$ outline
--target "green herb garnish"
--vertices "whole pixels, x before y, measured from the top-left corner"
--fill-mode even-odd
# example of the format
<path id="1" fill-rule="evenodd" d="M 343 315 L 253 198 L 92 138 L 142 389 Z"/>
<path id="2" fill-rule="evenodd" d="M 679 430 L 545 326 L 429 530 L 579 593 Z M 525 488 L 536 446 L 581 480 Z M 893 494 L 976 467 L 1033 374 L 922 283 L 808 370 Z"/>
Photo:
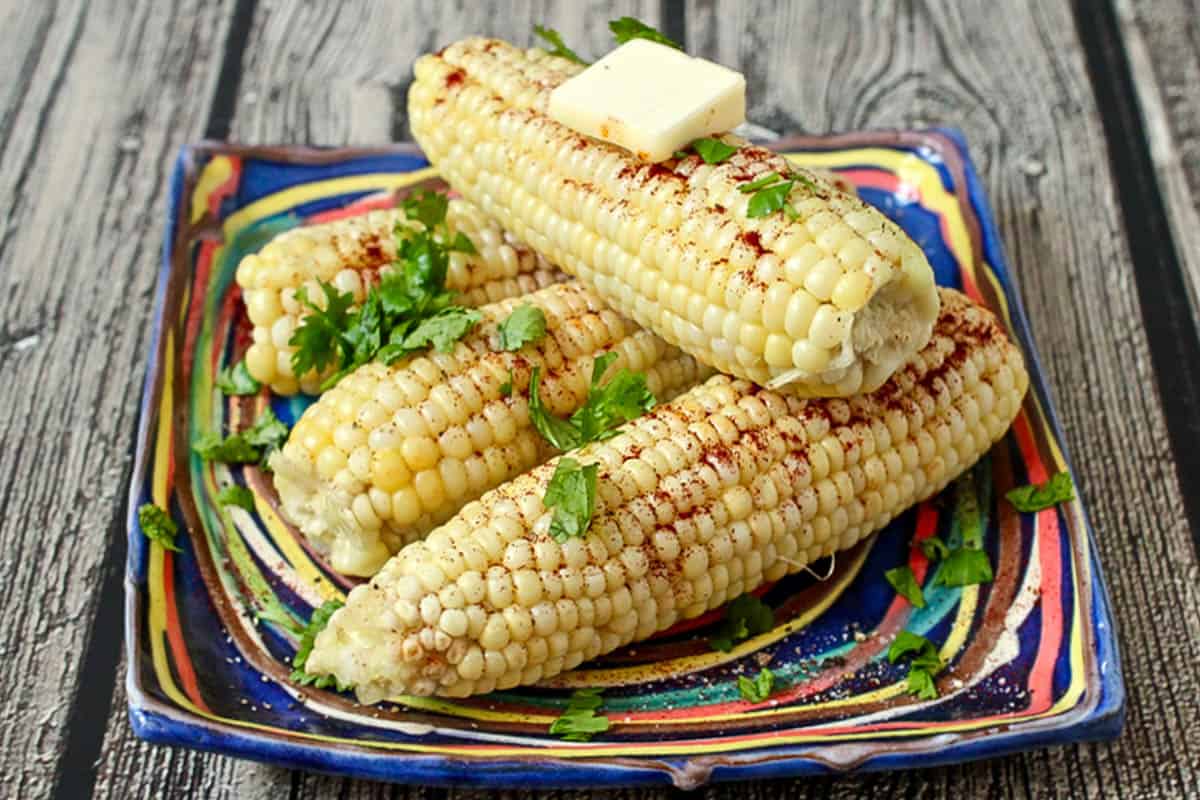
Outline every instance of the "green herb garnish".
<path id="1" fill-rule="evenodd" d="M 241 508 L 252 513 L 255 509 L 254 495 L 248 488 L 237 485 L 230 485 L 225 488 L 219 493 L 217 498 L 219 503 L 223 505 L 229 505 Z"/>
<path id="2" fill-rule="evenodd" d="M 551 55 L 564 58 L 579 64 L 587 66 L 589 62 L 585 61 L 573 50 L 566 45 L 561 35 L 558 31 L 544 27 L 540 25 L 534 25 L 534 31 L 537 36 L 552 46 L 546 51 Z"/>
<path id="3" fill-rule="evenodd" d="M 751 198 L 746 213 L 748 218 L 755 218 L 767 216 L 784 208 L 787 203 L 788 197 L 795 183 L 791 180 L 773 184 L 757 191 Z M 793 215 L 796 210 L 792 209 Z"/>
<path id="4" fill-rule="evenodd" d="M 701 158 L 708 164 L 718 164 L 737 152 L 738 148 L 715 138 L 702 138 L 692 142 L 692 147 Z"/>
<path id="5" fill-rule="evenodd" d="M 513 392 L 513 388 L 514 376 L 511 367 L 508 371 L 508 379 L 500 385 L 499 390 L 501 396 L 507 398 L 511 396 Z"/>
<path id="6" fill-rule="evenodd" d="M 138 520 L 141 531 L 150 541 L 157 543 L 165 549 L 180 553 L 180 548 L 175 544 L 174 540 L 178 531 L 175 522 L 165 510 L 152 503 L 146 503 L 138 508 Z"/>
<path id="7" fill-rule="evenodd" d="M 779 181 L 783 180 L 781 176 L 775 172 L 768 172 L 757 179 L 747 183 L 741 184 L 737 187 L 739 192 L 746 194 L 756 192 Z"/>
<path id="8" fill-rule="evenodd" d="M 607 716 L 595 714 L 604 702 L 600 695 L 603 690 L 596 688 L 588 688 L 575 691 L 569 700 L 566 708 L 559 717 L 554 720 L 549 729 L 550 733 L 561 736 L 568 741 L 589 741 L 594 735 L 608 730 L 610 726 Z"/>
<path id="9" fill-rule="evenodd" d="M 774 683 L 774 675 L 770 669 L 763 667 L 754 679 L 742 675 L 738 675 L 738 687 L 742 698 L 752 703 L 761 703 L 769 697 L 772 691 Z"/>
<path id="10" fill-rule="evenodd" d="M 609 28 L 618 44 L 623 44 L 634 39 L 645 39 L 680 50 L 684 49 L 680 44 L 667 37 L 659 31 L 632 17 L 626 16 L 609 22 Z"/>
<path id="11" fill-rule="evenodd" d="M 926 605 L 920 584 L 918 583 L 912 570 L 907 564 L 885 572 L 885 578 L 900 595 L 904 597 L 915 607 L 922 608 Z"/>
<path id="12" fill-rule="evenodd" d="M 937 536 L 932 536 L 920 541 L 918 545 L 926 558 L 932 561 L 945 558 L 951 552 L 946 544 Z"/>
<path id="13" fill-rule="evenodd" d="M 640 416 L 654 406 L 655 399 L 648 389 L 645 376 L 623 368 L 604 384 L 600 383 L 602 377 L 617 357 L 615 353 L 607 353 L 595 359 L 588 400 L 566 420 L 553 416 L 543 405 L 540 398 L 540 367 L 534 367 L 530 381 L 529 414 L 535 428 L 556 448 L 566 451 L 590 442 L 609 438 L 616 434 L 615 428 Z"/>
<path id="14" fill-rule="evenodd" d="M 517 308 L 499 324 L 497 329 L 500 349 L 507 351 L 516 351 L 525 345 L 538 341 L 545 336 L 547 325 L 545 314 L 541 309 L 530 304 L 526 304 Z"/>
<path id="15" fill-rule="evenodd" d="M 335 677 L 327 675 L 314 675 L 306 671 L 307 660 L 311 654 L 317 636 L 327 625 L 332 615 L 344 605 L 341 601 L 329 600 L 314 611 L 310 620 L 300 633 L 297 650 L 292 660 L 293 669 L 290 675 L 290 679 L 302 686 L 312 686 L 323 689 L 335 686 L 340 691 L 345 691 L 351 687 L 340 683 Z"/>
<path id="16" fill-rule="evenodd" d="M 231 464 L 246 463 L 258 463 L 265 466 L 268 458 L 276 450 L 282 447 L 287 438 L 289 428 L 279 420 L 268 405 L 249 429 L 224 437 L 214 432 L 206 433 L 192 448 L 204 460 Z"/>
<path id="17" fill-rule="evenodd" d="M 774 625 L 774 612 L 754 595 L 742 594 L 727 605 L 725 618 L 708 641 L 714 649 L 724 652 L 729 652 L 735 644 L 751 637 L 770 631 Z"/>
<path id="18" fill-rule="evenodd" d="M 221 392 L 228 396 L 247 396 L 257 394 L 261 388 L 261 383 L 249 375 L 244 359 L 232 366 L 227 367 L 218 374 L 216 385 Z"/>
<path id="19" fill-rule="evenodd" d="M 551 536 L 560 543 L 570 538 L 584 536 L 589 528 L 595 509 L 598 469 L 596 464 L 581 465 L 574 459 L 565 456 L 559 459 L 554 473 L 547 486 L 543 499 L 544 506 L 554 511 L 549 530 Z"/>
<path id="20" fill-rule="evenodd" d="M 1007 492 L 1005 496 L 1019 512 L 1037 512 L 1074 499 L 1075 491 L 1072 479 L 1069 473 L 1064 471 L 1056 474 L 1043 484 L 1034 484 L 1015 488 Z"/>
<path id="21" fill-rule="evenodd" d="M 907 679 L 907 691 L 923 699 L 935 699 L 938 695 L 933 678 L 945 667 L 933 643 L 925 637 L 908 631 L 901 631 L 888 649 L 888 662 L 895 663 L 904 657 L 911 657 Z"/>
<path id="22" fill-rule="evenodd" d="M 989 559 L 985 551 L 966 547 L 961 547 L 953 550 L 944 558 L 938 573 L 937 583 L 949 587 L 958 587 L 990 582 L 994 578 Z"/>
<path id="23" fill-rule="evenodd" d="M 476 253 L 472 241 L 460 232 L 452 236 L 446 222 L 449 199 L 442 193 L 418 190 L 401 203 L 407 221 L 419 224 L 419 229 L 399 221 L 394 229 L 396 256 L 393 270 L 385 274 L 369 291 L 361 307 L 354 309 L 354 295 L 339 291 L 328 283 L 318 282 L 324 295 L 323 305 L 313 302 L 302 289 L 296 298 L 310 310 L 291 337 L 293 370 L 297 375 L 334 366 L 336 371 L 322 383 L 322 389 L 330 388 L 351 371 L 377 357 L 389 364 L 404 356 L 431 346 L 445 353 L 481 319 L 478 312 L 453 305 L 453 294 L 444 288 L 451 252 Z"/>

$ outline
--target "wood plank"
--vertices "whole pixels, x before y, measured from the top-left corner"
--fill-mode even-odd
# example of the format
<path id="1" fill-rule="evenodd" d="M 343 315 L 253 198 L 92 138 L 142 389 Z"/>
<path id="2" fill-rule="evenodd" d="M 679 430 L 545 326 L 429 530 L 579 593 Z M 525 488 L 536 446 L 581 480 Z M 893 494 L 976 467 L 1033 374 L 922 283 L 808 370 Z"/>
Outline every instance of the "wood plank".
<path id="1" fill-rule="evenodd" d="M 79 2 L 10 4 L 0 31 L 0 195 L 0 272 L 6 290 L 0 307 L 0 549 L 3 553 L 0 646 L 21 684 L 0 694 L 0 766 L 6 797 L 46 796 L 55 781 L 55 768 L 69 734 L 66 723 L 76 691 L 107 693 L 111 675 L 98 676 L 101 686 L 87 686 L 79 669 L 96 613 L 107 541 L 114 521 L 123 518 L 130 443 L 147 348 L 152 289 L 157 272 L 166 175 L 179 144 L 202 130 L 210 76 L 207 70 L 224 10 L 200 3 L 143 1 L 114 4 Z"/>
<path id="2" fill-rule="evenodd" d="M 1200 641 L 1197 571 L 1168 450 L 1108 167 L 1107 154 L 1070 13 L 1065 3 L 824 4 L 694 0 L 687 4 L 688 49 L 748 72 L 754 120 L 784 130 L 824 131 L 937 123 L 956 125 L 968 133 L 1021 282 L 1097 533 L 1121 627 L 1130 695 L 1130 727 L 1118 745 L 1076 746 L 939 770 L 832 779 L 741 784 L 706 789 L 701 796 L 804 797 L 917 796 L 935 798 L 991 796 L 1022 797 L 1179 796 L 1200 777 L 1200 671 L 1193 656 Z M 381 2 L 335 13 L 318 4 L 261 4 L 250 39 L 233 136 L 249 142 L 376 143 L 404 133 L 403 97 L 412 56 L 464 33 L 486 31 L 524 40 L 534 20 L 555 26 L 594 53 L 603 50 L 607 4 L 590 3 L 585 12 L 539 5 L 450 2 L 401 11 Z M 134 742 L 120 713 L 111 718 L 98 794 L 109 796 L 181 796 L 189 792 L 215 797 L 371 798 L 443 796 L 443 792 L 303 774 L 219 757 L 154 748 Z M 663 797 L 664 791 L 628 791 L 616 797 Z M 483 797 L 483 791 L 455 790 L 444 794 L 453 798 Z M 554 792 L 544 796 L 581 798 L 586 793 Z"/>
<path id="3" fill-rule="evenodd" d="M 1196 325 L 1200 328 L 1200 98 L 1195 91 L 1200 82 L 1200 4 L 1186 0 L 1160 0 L 1154 3 L 1136 3 L 1131 0 L 1116 0 L 1122 33 L 1155 166 L 1160 190 L 1167 205 L 1173 238 L 1188 280 L 1190 301 Z"/>

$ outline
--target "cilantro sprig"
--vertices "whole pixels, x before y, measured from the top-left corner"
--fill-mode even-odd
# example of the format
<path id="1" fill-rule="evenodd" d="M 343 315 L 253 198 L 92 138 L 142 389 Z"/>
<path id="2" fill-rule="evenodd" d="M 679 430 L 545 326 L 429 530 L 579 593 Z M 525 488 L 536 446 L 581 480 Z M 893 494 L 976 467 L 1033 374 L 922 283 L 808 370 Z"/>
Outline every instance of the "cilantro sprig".
<path id="1" fill-rule="evenodd" d="M 251 376 L 243 359 L 236 364 L 225 368 L 219 372 L 216 382 L 217 388 L 224 394 L 228 396 L 248 396 L 257 394 L 261 388 L 261 383 Z"/>
<path id="2" fill-rule="evenodd" d="M 248 488 L 237 485 L 230 485 L 221 490 L 217 497 L 218 502 L 222 505 L 238 507 L 252 513 L 255 509 L 254 495 Z"/>
<path id="3" fill-rule="evenodd" d="M 291 337 L 293 371 L 297 376 L 335 366 L 335 372 L 322 383 L 322 390 L 330 388 L 349 372 L 376 358 L 389 364 L 407 355 L 431 347 L 445 353 L 481 319 L 480 313 L 453 304 L 453 294 L 444 288 L 451 252 L 477 253 L 469 237 L 460 232 L 452 236 L 445 222 L 449 200 L 443 193 L 425 190 L 413 194 L 401 204 L 407 221 L 419 223 L 417 228 L 399 221 L 394 229 L 396 256 L 393 270 L 381 276 L 379 283 L 371 288 L 361 306 L 354 309 L 354 296 L 322 281 L 318 284 L 325 298 L 317 303 L 302 288 L 295 296 L 309 311 Z"/>
<path id="4" fill-rule="evenodd" d="M 288 428 L 273 412 L 269 405 L 248 429 L 223 437 L 219 433 L 210 432 L 202 436 L 193 446 L 193 450 L 204 460 L 231 464 L 256 463 L 265 466 L 268 458 L 276 450 L 282 447 L 287 438 Z"/>
<path id="5" fill-rule="evenodd" d="M 950 550 L 942 558 L 942 564 L 937 577 L 937 584 L 949 587 L 959 587 L 990 582 L 994 576 L 988 555 L 983 549 L 983 526 L 976 489 L 975 472 L 967 472 L 956 484 L 956 502 L 955 515 L 961 536 L 961 545 Z"/>
<path id="6" fill-rule="evenodd" d="M 818 185 L 799 172 L 789 171 L 786 177 L 773 170 L 752 181 L 739 185 L 738 190 L 743 193 L 752 194 L 746 213 L 749 218 L 765 217 L 781 210 L 791 219 L 796 219 L 799 214 L 787 199 L 797 183 L 814 192 L 818 191 Z"/>
<path id="7" fill-rule="evenodd" d="M 609 22 L 609 28 L 618 44 L 623 44 L 634 39 L 645 39 L 680 50 L 684 49 L 682 45 L 666 36 L 656 29 L 633 17 L 625 16 Z"/>
<path id="8" fill-rule="evenodd" d="M 923 699 L 934 699 L 939 695 L 933 678 L 945 667 L 934 644 L 924 636 L 907 631 L 901 631 L 892 642 L 888 652 L 889 663 L 894 663 L 906 657 L 910 658 L 907 680 L 907 691 Z"/>
<path id="9" fill-rule="evenodd" d="M 321 689 L 335 687 L 341 692 L 351 688 L 330 675 L 314 675 L 306 671 L 307 661 L 313 649 L 317 635 L 326 627 L 334 613 L 345 605 L 340 601 L 330 600 L 315 610 L 307 625 L 299 633 L 299 641 L 296 652 L 292 660 L 293 671 L 289 674 L 291 680 L 302 686 L 311 686 Z"/>
<path id="10" fill-rule="evenodd" d="M 564 711 L 551 724 L 549 730 L 551 734 L 562 736 L 566 741 L 588 742 L 594 735 L 609 730 L 610 724 L 608 717 L 596 713 L 603 703 L 600 688 L 587 688 L 574 691 Z"/>
<path id="11" fill-rule="evenodd" d="M 709 640 L 709 644 L 715 649 L 722 652 L 730 652 L 735 644 L 757 635 L 770 631 L 774 625 L 774 612 L 758 598 L 749 594 L 742 594 L 727 605 L 725 617 Z"/>
<path id="12" fill-rule="evenodd" d="M 739 691 L 743 699 L 753 703 L 761 703 L 769 697 L 773 690 L 775 677 L 771 670 L 765 667 L 753 678 L 743 675 L 739 675 L 737 680 Z"/>
<path id="13" fill-rule="evenodd" d="M 537 342 L 546 335 L 547 322 L 544 312 L 539 308 L 531 304 L 525 304 L 517 308 L 498 325 L 499 347 L 505 351 L 517 351 L 527 344 Z"/>
<path id="14" fill-rule="evenodd" d="M 564 451 L 574 449 L 590 442 L 606 439 L 616 435 L 615 428 L 649 411 L 656 402 L 647 385 L 645 375 L 621 368 L 608 382 L 602 384 L 601 380 L 618 356 L 610 352 L 595 358 L 588 397 L 585 403 L 566 420 L 556 417 L 545 408 L 540 397 L 540 367 L 533 367 L 529 390 L 529 414 L 535 428 L 555 447 Z"/>
<path id="15" fill-rule="evenodd" d="M 904 597 L 914 606 L 922 609 L 926 604 L 921 587 L 911 568 L 908 564 L 885 571 L 885 578 L 900 595 Z"/>
<path id="16" fill-rule="evenodd" d="M 544 27 L 540 25 L 534 25 L 534 33 L 551 46 L 546 51 L 551 55 L 561 57 L 585 66 L 590 64 L 580 57 L 576 52 L 566 45 L 560 33 L 556 30 Z"/>
<path id="17" fill-rule="evenodd" d="M 554 473 L 547 486 L 543 499 L 543 506 L 554 511 L 550 526 L 550 535 L 557 541 L 561 543 L 572 537 L 582 537 L 587 533 L 594 512 L 597 488 L 598 468 L 596 464 L 581 465 L 575 459 L 565 456 L 559 459 Z"/>
<path id="18" fill-rule="evenodd" d="M 146 503 L 139 507 L 138 512 L 139 527 L 146 538 L 173 552 L 180 552 L 180 548 L 176 545 L 174 540 L 177 533 L 177 525 L 167 512 L 160 507 L 152 503 Z"/>
<path id="19" fill-rule="evenodd" d="M 1069 472 L 1064 471 L 1056 474 L 1043 484 L 1033 484 L 1015 488 L 1007 492 L 1005 497 L 1019 512 L 1037 512 L 1074 499 L 1075 495 L 1074 485 Z"/>
<path id="20" fill-rule="evenodd" d="M 719 164 L 737 152 L 738 148 L 715 138 L 702 138 L 694 141 L 691 146 L 706 164 Z"/>

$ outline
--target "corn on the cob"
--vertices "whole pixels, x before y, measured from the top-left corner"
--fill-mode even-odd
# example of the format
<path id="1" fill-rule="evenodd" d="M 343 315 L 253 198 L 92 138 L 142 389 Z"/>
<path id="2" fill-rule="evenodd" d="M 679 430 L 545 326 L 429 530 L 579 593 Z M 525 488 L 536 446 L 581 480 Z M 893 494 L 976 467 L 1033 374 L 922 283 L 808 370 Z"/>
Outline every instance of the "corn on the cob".
<path id="1" fill-rule="evenodd" d="M 259 253 L 246 256 L 240 263 L 236 275 L 253 328 L 253 343 L 245 354 L 248 373 L 280 395 L 317 394 L 323 376 L 313 372 L 303 376 L 293 375 L 291 336 L 308 310 L 297 301 L 296 292 L 303 287 L 313 302 L 324 300 L 316 281 L 330 282 L 342 292 L 351 292 L 360 303 L 381 272 L 390 269 L 395 256 L 394 225 L 405 219 L 403 210 L 375 210 L 363 215 L 287 231 L 270 241 Z M 470 238 L 479 254 L 451 253 L 446 288 L 460 293 L 456 302 L 470 307 L 534 291 L 566 278 L 531 249 L 511 238 L 494 222 L 465 200 L 451 199 L 445 219 L 451 234 L 462 232 Z"/>
<path id="2" fill-rule="evenodd" d="M 417 60 L 408 109 L 414 136 L 449 184 L 563 269 L 592 286 L 620 312 L 722 372 L 803 396 L 841 396 L 875 389 L 928 340 L 938 309 L 931 267 L 918 246 L 881 213 L 817 175 L 793 168 L 784 157 L 727 136 L 740 150 L 720 164 L 708 165 L 695 155 L 648 165 L 620 148 L 579 135 L 546 116 L 549 93 L 581 67 L 536 49 L 525 51 L 496 40 L 468 39 Z M 750 219 L 747 214 L 751 195 L 738 188 L 768 173 L 800 173 L 788 196 L 795 218 L 783 211 Z"/>
<path id="3" fill-rule="evenodd" d="M 550 458 L 554 452 L 530 422 L 526 389 L 533 367 L 541 366 L 540 398 L 549 410 L 560 417 L 568 416 L 587 399 L 593 360 L 607 351 L 617 354 L 612 371 L 625 367 L 645 374 L 648 388 L 660 400 L 669 399 L 709 374 L 692 358 L 616 314 L 591 291 L 575 283 L 564 283 L 524 296 L 482 306 L 483 321 L 448 354 L 433 352 L 387 365 L 372 361 L 349 374 L 300 417 L 282 451 L 271 462 L 284 512 L 319 549 L 329 553 L 334 568 L 348 574 L 371 576 L 399 547 L 422 536 L 484 492 Z M 542 309 L 548 323 L 545 337 L 514 352 L 497 352 L 497 324 L 523 303 Z M 500 389 L 507 381 L 512 387 L 507 398 Z"/>
<path id="4" fill-rule="evenodd" d="M 551 515 L 543 506 L 543 494 L 556 465 L 551 461 L 469 503 L 455 518 L 394 556 L 368 585 L 357 587 L 317 640 L 306 669 L 352 683 L 366 703 L 395 693 L 465 695 L 536 682 L 703 612 L 855 543 L 883 526 L 909 506 L 936 493 L 975 462 L 1004 434 L 1018 411 L 1028 380 L 1021 356 L 993 316 L 958 293 L 946 290 L 932 340 L 876 392 L 845 399 L 804 400 L 764 390 L 744 381 L 720 375 L 623 427 L 618 436 L 572 453 L 577 460 L 600 465 L 595 515 L 586 537 L 557 542 L 547 534 Z"/>

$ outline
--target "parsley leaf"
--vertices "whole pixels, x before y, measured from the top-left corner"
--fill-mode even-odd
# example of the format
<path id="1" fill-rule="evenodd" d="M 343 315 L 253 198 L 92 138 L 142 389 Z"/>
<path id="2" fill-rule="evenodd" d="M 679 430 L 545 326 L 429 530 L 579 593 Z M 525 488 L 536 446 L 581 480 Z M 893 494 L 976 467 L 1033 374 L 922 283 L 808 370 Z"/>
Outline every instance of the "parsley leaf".
<path id="1" fill-rule="evenodd" d="M 540 396 L 540 366 L 535 366 L 532 371 L 529 387 L 529 398 L 528 403 L 530 420 L 542 436 L 552 445 L 561 451 L 568 451 L 582 444 L 581 432 L 571 423 L 553 415 L 542 404 Z"/>
<path id="2" fill-rule="evenodd" d="M 529 410 L 531 421 L 544 438 L 557 448 L 566 451 L 590 442 L 615 436 L 615 428 L 642 415 L 655 405 L 655 398 L 648 388 L 643 374 L 622 369 L 609 381 L 601 386 L 600 381 L 617 356 L 610 352 L 595 359 L 590 390 L 587 401 L 566 420 L 553 416 L 543 405 L 540 396 L 540 366 L 533 369 L 530 385 Z"/>
<path id="3" fill-rule="evenodd" d="M 961 547 L 953 550 L 944 558 L 938 574 L 937 583 L 948 587 L 959 587 L 989 582 L 994 578 L 989 559 L 985 551 L 967 547 Z"/>
<path id="4" fill-rule="evenodd" d="M 140 529 L 147 539 L 157 543 L 165 549 L 175 552 L 181 551 L 174 541 L 177 531 L 177 527 L 174 521 L 166 511 L 153 503 L 146 503 L 138 508 L 138 520 Z"/>
<path id="5" fill-rule="evenodd" d="M 755 218 L 767 216 L 785 207 L 788 197 L 795 183 L 789 180 L 774 184 L 758 191 L 751 197 L 746 213 L 748 218 Z"/>
<path id="6" fill-rule="evenodd" d="M 554 720 L 549 729 L 550 733 L 563 736 L 567 741 L 589 741 L 594 734 L 607 731 L 611 724 L 606 716 L 595 714 L 603 702 L 600 695 L 602 690 L 598 688 L 588 688 L 575 691 L 568 701 L 567 706 L 559 717 Z"/>
<path id="7" fill-rule="evenodd" d="M 922 608 L 926 605 L 920 584 L 918 583 L 912 570 L 907 564 L 885 572 L 885 578 L 900 595 L 904 597 L 915 607 Z"/>
<path id="8" fill-rule="evenodd" d="M 935 699 L 938 695 L 933 677 L 945 667 L 933 643 L 925 637 L 908 631 L 901 631 L 896 637 L 888 651 L 888 659 L 892 664 L 907 656 L 912 656 L 907 677 L 907 690 L 923 699 Z"/>
<path id="9" fill-rule="evenodd" d="M 511 396 L 513 391 L 514 376 L 511 367 L 508 371 L 508 379 L 500 385 L 499 390 L 501 396 L 507 398 Z"/>
<path id="10" fill-rule="evenodd" d="M 693 148 L 706 164 L 718 164 L 737 152 L 737 147 L 713 138 L 700 138 L 691 143 Z"/>
<path id="11" fill-rule="evenodd" d="M 932 536 L 918 542 L 920 549 L 927 559 L 932 560 L 944 559 L 948 555 L 950 551 L 946 544 L 938 536 Z"/>
<path id="12" fill-rule="evenodd" d="M 757 179 L 747 183 L 741 184 L 737 187 L 740 193 L 746 194 L 756 192 L 783 179 L 777 172 L 772 171 L 764 174 Z"/>
<path id="13" fill-rule="evenodd" d="M 752 679 L 744 675 L 738 675 L 738 687 L 742 698 L 752 703 L 761 703 L 769 697 L 772 691 L 774 683 L 774 674 L 769 668 L 762 668 L 756 677 Z"/>
<path id="14" fill-rule="evenodd" d="M 563 456 L 559 461 L 546 489 L 543 499 L 543 506 L 554 511 L 550 526 L 549 533 L 560 544 L 570 538 L 585 536 L 594 513 L 597 487 L 598 466 L 594 464 L 582 466 L 572 458 Z"/>
<path id="15" fill-rule="evenodd" d="M 255 508 L 254 495 L 248 488 L 237 485 L 230 485 L 225 488 L 218 494 L 217 499 L 220 504 L 225 505 L 237 506 L 249 512 L 253 512 Z"/>
<path id="16" fill-rule="evenodd" d="M 214 431 L 206 434 L 193 446 L 193 450 L 204 460 L 235 464 L 260 462 L 265 465 L 267 458 L 276 450 L 282 447 L 288 437 L 288 428 L 273 412 L 268 405 L 250 428 L 244 431 L 224 437 Z"/>
<path id="17" fill-rule="evenodd" d="M 310 620 L 301 633 L 296 652 L 292 660 L 293 669 L 289 678 L 303 686 L 311 685 L 317 688 L 337 687 L 340 692 L 349 688 L 332 676 L 311 674 L 306 671 L 307 660 L 311 654 L 317 636 L 327 625 L 334 613 L 345 605 L 340 601 L 332 600 L 326 602 L 314 611 Z"/>
<path id="18" fill-rule="evenodd" d="M 479 322 L 482 316 L 478 311 L 461 307 L 455 306 L 440 311 L 434 315 L 421 320 L 410 330 L 406 332 L 399 328 L 393 331 L 392 342 L 378 351 L 378 358 L 388 365 L 402 357 L 431 346 L 439 352 L 449 352 L 453 350 L 454 344 Z"/>
<path id="19" fill-rule="evenodd" d="M 727 605 L 725 618 L 709 639 L 709 643 L 714 649 L 728 653 L 736 643 L 771 630 L 774 625 L 774 612 L 754 595 L 742 594 Z"/>
<path id="20" fill-rule="evenodd" d="M 1074 486 L 1070 474 L 1066 471 L 1055 474 L 1045 484 L 1017 487 L 1007 492 L 1005 496 L 1019 512 L 1034 512 L 1043 510 L 1075 498 Z"/>
<path id="21" fill-rule="evenodd" d="M 626 16 L 609 22 L 609 28 L 618 44 L 623 44 L 631 40 L 641 38 L 680 50 L 684 50 L 681 45 L 667 37 L 657 30 L 632 17 Z"/>
<path id="22" fill-rule="evenodd" d="M 534 25 L 534 33 L 552 47 L 546 51 L 551 55 L 564 58 L 579 64 L 587 66 L 589 62 L 585 61 L 574 51 L 566 45 L 560 33 L 553 29 L 546 28 L 540 25 Z"/>
<path id="23" fill-rule="evenodd" d="M 547 324 L 544 312 L 539 308 L 530 304 L 525 304 L 517 308 L 498 325 L 499 347 L 505 351 L 517 351 L 526 344 L 536 342 L 545 336 Z"/>
<path id="24" fill-rule="evenodd" d="M 343 357 L 346 345 L 342 338 L 342 331 L 349 327 L 354 297 L 352 293 L 339 291 L 331 284 L 320 282 L 320 287 L 326 298 L 324 309 L 314 303 L 307 295 L 306 289 L 302 288 L 296 292 L 296 300 L 310 309 L 290 338 L 289 344 L 295 348 L 291 358 L 294 375 L 303 375 L 311 370 L 322 371 L 330 364 L 338 363 Z"/>
<path id="25" fill-rule="evenodd" d="M 448 211 L 449 199 L 446 194 L 431 190 L 418 190 L 407 197 L 400 203 L 407 219 L 420 222 L 429 231 L 433 231 L 445 222 L 446 216 Z"/>
<path id="26" fill-rule="evenodd" d="M 224 394 L 228 396 L 245 396 L 257 394 L 261 388 L 261 383 L 249 375 L 244 359 L 233 366 L 227 367 L 219 373 L 216 382 L 217 388 Z"/>

